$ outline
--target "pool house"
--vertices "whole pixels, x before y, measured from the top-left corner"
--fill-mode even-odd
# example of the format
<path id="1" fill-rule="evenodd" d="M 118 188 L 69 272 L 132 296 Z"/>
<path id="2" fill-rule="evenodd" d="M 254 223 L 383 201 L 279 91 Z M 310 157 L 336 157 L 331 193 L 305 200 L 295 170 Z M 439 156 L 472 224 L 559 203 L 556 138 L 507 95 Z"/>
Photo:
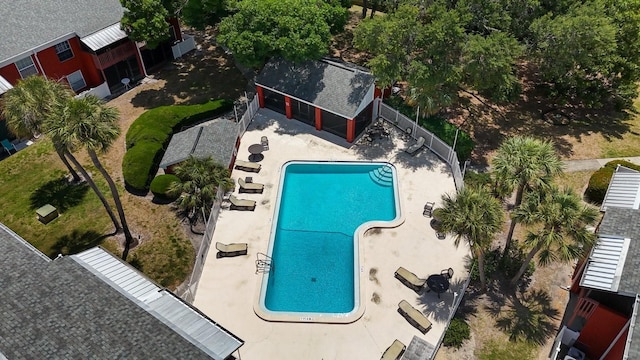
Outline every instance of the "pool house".
<path id="1" fill-rule="evenodd" d="M 289 119 L 295 119 L 312 126 L 319 131 L 326 131 L 352 142 L 371 123 L 373 116 L 373 101 L 376 94 L 374 77 L 365 69 L 332 60 L 309 61 L 298 64 L 282 59 L 273 58 L 255 79 L 260 107 L 273 110 L 284 115 Z"/>

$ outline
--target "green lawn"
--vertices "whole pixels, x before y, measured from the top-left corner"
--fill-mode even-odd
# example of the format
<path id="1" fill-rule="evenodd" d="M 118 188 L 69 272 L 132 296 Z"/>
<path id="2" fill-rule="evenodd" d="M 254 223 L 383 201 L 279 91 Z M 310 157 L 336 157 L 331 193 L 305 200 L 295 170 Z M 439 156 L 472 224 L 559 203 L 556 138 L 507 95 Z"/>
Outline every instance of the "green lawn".
<path id="1" fill-rule="evenodd" d="M 100 201 L 86 184 L 73 186 L 67 183 L 64 178 L 67 173 L 66 169 L 54 151 L 50 141 L 42 140 L 29 147 L 14 154 L 0 162 L 0 221 L 6 225 L 49 257 L 54 257 L 58 254 L 74 253 L 100 243 L 102 238 L 112 231 L 112 226 Z M 38 222 L 35 212 L 39 207 L 48 203 L 56 207 L 61 215 L 47 225 Z M 97 181 L 99 185 L 105 190 L 104 182 Z"/>
<path id="2" fill-rule="evenodd" d="M 121 250 L 112 235 L 113 226 L 102 204 L 94 193 L 86 184 L 70 185 L 65 180 L 67 171 L 48 140 L 43 139 L 0 162 L 0 221 L 52 259 L 59 254 L 73 254 L 98 245 L 103 246 L 117 256 L 121 256 Z M 143 244 L 131 251 L 128 261 L 160 285 L 173 289 L 188 277 L 196 252 L 183 231 L 180 223 L 167 205 L 152 204 L 148 199 L 127 195 L 120 186 L 120 192 L 132 233 L 142 233 L 145 238 Z M 37 220 L 36 209 L 45 204 L 51 204 L 59 210 L 60 216 L 45 226 Z M 110 194 L 98 171 L 88 164 L 84 165 L 109 200 Z"/>

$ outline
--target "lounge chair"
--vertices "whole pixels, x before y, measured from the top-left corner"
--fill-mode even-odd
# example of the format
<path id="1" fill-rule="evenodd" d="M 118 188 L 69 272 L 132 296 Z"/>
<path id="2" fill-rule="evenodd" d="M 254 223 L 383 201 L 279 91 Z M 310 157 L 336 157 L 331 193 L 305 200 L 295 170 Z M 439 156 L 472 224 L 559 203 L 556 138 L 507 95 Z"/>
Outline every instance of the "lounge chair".
<path id="1" fill-rule="evenodd" d="M 405 285 L 419 294 L 423 289 L 427 279 L 422 279 L 418 277 L 413 273 L 402 267 L 399 267 L 395 272 L 394 276 Z"/>
<path id="2" fill-rule="evenodd" d="M 234 195 L 230 195 L 229 199 L 231 203 L 230 209 L 233 210 L 248 210 L 252 211 L 255 210 L 256 205 L 256 201 L 236 198 Z"/>
<path id="3" fill-rule="evenodd" d="M 11 150 L 14 150 L 12 151 L 17 152 L 15 145 L 8 140 L 6 139 L 2 139 L 4 140 L 1 140 L 2 145 L 5 151 L 7 151 L 8 154 L 11 154 Z"/>
<path id="4" fill-rule="evenodd" d="M 257 163 L 243 161 L 241 160 L 236 160 L 235 164 L 235 168 L 241 170 L 251 172 L 259 172 L 261 168 L 261 165 Z"/>
<path id="5" fill-rule="evenodd" d="M 261 145 L 263 146 L 264 150 L 269 150 L 269 142 L 267 136 L 262 136 L 261 139 Z"/>
<path id="6" fill-rule="evenodd" d="M 419 150 L 424 146 L 426 139 L 423 137 L 419 137 L 416 143 L 410 146 L 406 149 L 405 148 L 405 152 L 411 155 L 413 155 Z"/>
<path id="7" fill-rule="evenodd" d="M 398 312 L 411 324 L 424 334 L 430 330 L 432 324 L 424 314 L 420 311 L 416 309 L 405 300 L 402 300 L 398 306 Z"/>
<path id="8" fill-rule="evenodd" d="M 242 255 L 247 255 L 248 243 L 235 243 L 227 244 L 216 242 L 216 248 L 218 251 L 217 256 L 218 258 L 225 257 L 237 256 Z"/>
<path id="9" fill-rule="evenodd" d="M 245 180 L 241 178 L 238 179 L 239 189 L 239 193 L 262 193 L 264 188 L 264 184 L 249 182 L 250 183 L 245 182 Z"/>
<path id="10" fill-rule="evenodd" d="M 381 358 L 381 360 L 396 360 L 400 358 L 404 352 L 406 348 L 406 347 L 403 343 L 396 339 L 392 344 L 392 345 L 387 348 L 383 354 Z"/>

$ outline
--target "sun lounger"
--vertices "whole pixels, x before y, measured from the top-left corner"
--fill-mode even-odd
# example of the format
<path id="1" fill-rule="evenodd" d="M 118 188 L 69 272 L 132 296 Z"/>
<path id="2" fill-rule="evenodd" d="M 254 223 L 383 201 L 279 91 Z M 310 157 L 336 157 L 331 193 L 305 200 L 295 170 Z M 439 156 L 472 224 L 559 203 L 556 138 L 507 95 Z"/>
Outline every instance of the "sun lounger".
<path id="1" fill-rule="evenodd" d="M 405 300 L 402 300 L 398 306 L 398 312 L 410 323 L 420 331 L 424 334 L 430 330 L 432 324 L 422 312 L 416 309 Z"/>
<path id="2" fill-rule="evenodd" d="M 406 149 L 405 148 L 405 152 L 411 155 L 414 155 L 418 150 L 424 146 L 425 142 L 426 141 L 424 137 L 419 137 L 416 143 L 410 146 Z"/>
<path id="3" fill-rule="evenodd" d="M 406 347 L 403 343 L 396 339 L 392 344 L 392 345 L 387 348 L 383 354 L 381 358 L 381 360 L 396 360 L 400 358 L 404 352 L 406 348 Z"/>
<path id="4" fill-rule="evenodd" d="M 264 188 L 264 184 L 250 182 L 250 183 L 245 182 L 245 180 L 241 178 L 238 179 L 239 189 L 239 193 L 262 193 Z"/>
<path id="5" fill-rule="evenodd" d="M 399 267 L 393 275 L 405 285 L 416 292 L 416 293 L 420 293 L 423 289 L 427 279 L 422 279 L 418 277 L 413 273 L 402 267 Z"/>
<path id="6" fill-rule="evenodd" d="M 251 172 L 259 172 L 261 168 L 261 165 L 257 163 L 243 161 L 241 160 L 236 160 L 235 164 L 235 168 L 241 170 Z"/>
<path id="7" fill-rule="evenodd" d="M 233 194 L 229 198 L 229 199 L 231 203 L 230 209 L 233 210 L 248 210 L 252 211 L 255 210 L 256 204 L 256 202 L 252 200 L 240 199 L 236 198 Z"/>
<path id="8" fill-rule="evenodd" d="M 8 140 L 6 139 L 4 139 L 0 141 L 5 151 L 9 154 L 11 154 L 11 150 L 13 150 L 15 152 L 17 152 L 15 145 Z"/>
<path id="9" fill-rule="evenodd" d="M 218 251 L 217 257 L 219 258 L 223 257 L 227 257 L 243 255 L 247 255 L 248 243 L 235 243 L 227 244 L 216 242 L 216 248 Z"/>

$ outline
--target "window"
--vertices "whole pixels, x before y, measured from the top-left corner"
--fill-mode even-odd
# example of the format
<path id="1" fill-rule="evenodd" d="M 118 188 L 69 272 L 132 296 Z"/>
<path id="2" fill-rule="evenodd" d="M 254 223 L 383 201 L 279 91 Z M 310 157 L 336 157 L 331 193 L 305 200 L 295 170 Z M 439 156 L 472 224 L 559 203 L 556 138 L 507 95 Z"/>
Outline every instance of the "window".
<path id="1" fill-rule="evenodd" d="M 73 57 L 73 53 L 71 49 L 70 45 L 68 41 L 64 41 L 54 46 L 58 57 L 61 62 L 62 62 L 69 59 Z"/>
<path id="2" fill-rule="evenodd" d="M 15 65 L 20 74 L 23 79 L 29 77 L 29 76 L 38 74 L 38 71 L 34 64 L 32 59 L 30 55 L 27 57 L 22 59 L 16 62 Z"/>
<path id="3" fill-rule="evenodd" d="M 66 76 L 67 80 L 71 88 L 76 92 L 86 87 L 86 84 L 84 79 L 80 70 Z"/>

